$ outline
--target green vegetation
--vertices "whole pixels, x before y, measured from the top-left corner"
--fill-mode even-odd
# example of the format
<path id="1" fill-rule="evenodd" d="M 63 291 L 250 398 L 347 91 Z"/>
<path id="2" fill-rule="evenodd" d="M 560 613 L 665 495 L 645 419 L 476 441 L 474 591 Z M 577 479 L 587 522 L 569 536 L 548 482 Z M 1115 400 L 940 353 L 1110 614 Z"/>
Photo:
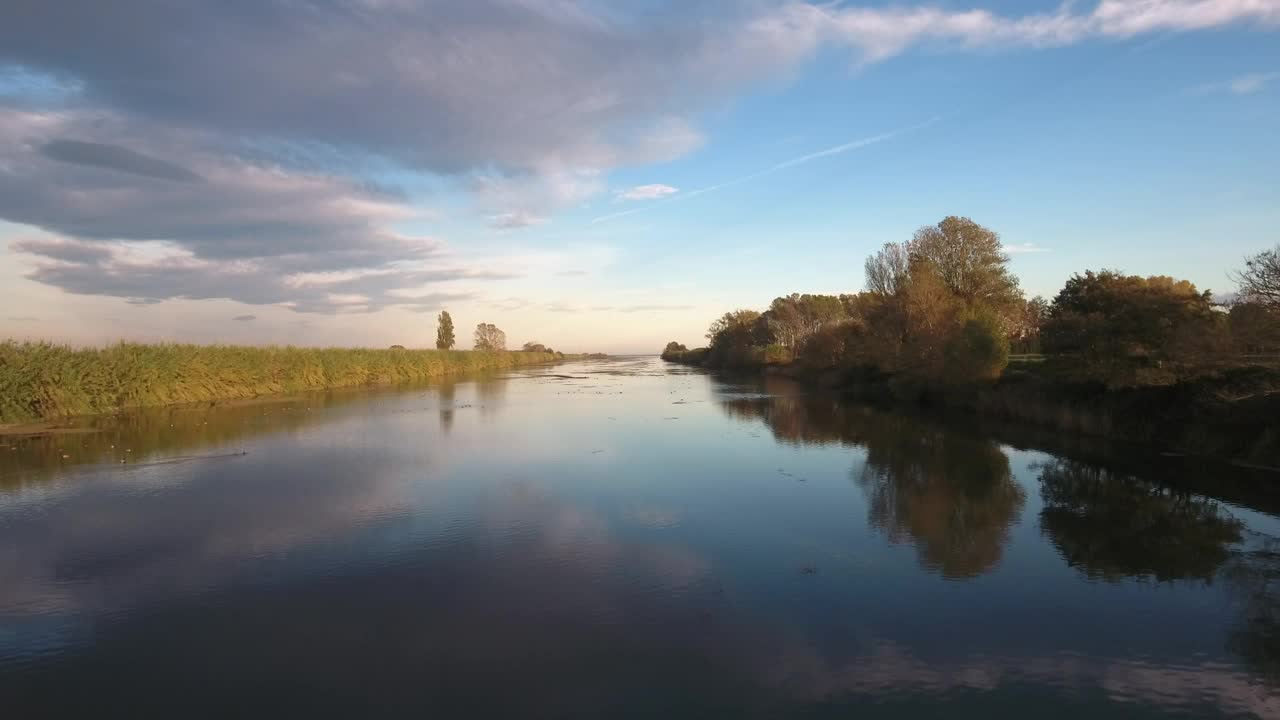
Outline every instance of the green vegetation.
<path id="1" fill-rule="evenodd" d="M 865 292 L 839 295 L 794 294 L 776 298 L 764 312 L 741 308 L 724 314 L 709 327 L 707 348 L 690 349 L 676 342 L 668 343 L 662 358 L 721 369 L 793 364 L 803 369 L 854 371 L 877 376 L 896 389 L 911 394 L 979 385 L 1000 380 L 1016 352 L 1018 369 L 1063 383 L 1090 384 L 1112 389 L 1173 385 L 1245 365 L 1267 364 L 1280 350 L 1280 248 L 1251 257 L 1239 275 L 1240 295 L 1228 308 L 1214 303 L 1210 291 L 1201 291 L 1187 281 L 1162 276 L 1140 277 L 1109 270 L 1073 276 L 1050 304 L 1041 298 L 1025 299 L 997 234 L 967 218 L 951 217 L 921 229 L 906 243 L 890 243 L 865 261 Z"/>
<path id="2" fill-rule="evenodd" d="M 210 400 L 244 398 L 317 389 L 408 381 L 472 371 L 479 371 L 550 362 L 565 356 L 549 353 L 277 347 L 122 343 L 102 348 L 76 348 L 58 344 L 0 341 L 0 423 L 22 423 L 55 417 L 112 412 L 121 409 Z"/>
<path id="3" fill-rule="evenodd" d="M 965 218 L 950 217 L 919 231 L 904 244 L 889 243 L 865 262 L 865 291 L 839 295 L 794 294 L 776 298 L 765 312 L 743 309 L 724 314 L 709 327 L 707 347 L 690 349 L 672 341 L 663 352 L 663 359 L 718 369 L 759 369 L 841 387 L 873 399 L 919 402 L 1068 431 L 1107 436 L 1266 465 L 1280 465 L 1280 433 L 1273 418 L 1280 416 L 1280 247 L 1248 259 L 1234 300 L 1222 305 L 1187 281 L 1162 276 L 1144 277 L 1108 270 L 1073 275 L 1052 301 L 1024 298 L 996 234 Z"/>
<path id="4" fill-rule="evenodd" d="M 438 317 L 438 324 L 436 346 L 437 350 L 449 350 L 453 348 L 456 342 L 455 340 L 454 325 L 450 314 L 446 311 L 441 311 Z"/>

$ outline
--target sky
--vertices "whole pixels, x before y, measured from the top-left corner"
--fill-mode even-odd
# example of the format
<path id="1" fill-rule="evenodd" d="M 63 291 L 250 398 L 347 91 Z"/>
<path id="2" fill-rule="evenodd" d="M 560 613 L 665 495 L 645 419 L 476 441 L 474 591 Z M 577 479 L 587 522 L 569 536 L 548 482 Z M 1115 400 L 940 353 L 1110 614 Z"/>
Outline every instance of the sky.
<path id="1" fill-rule="evenodd" d="M 730 308 L 763 306 L 790 292 L 857 292 L 867 255 L 951 214 L 966 216 L 1000 233 L 1026 294 L 1052 297 L 1072 273 L 1101 268 L 1176 276 L 1223 294 L 1244 257 L 1280 244 L 1280 0 L 975 0 L 828 2 L 775 0 L 226 0 L 220 2 L 8 0 L 0 28 L 0 336 L 96 345 L 120 340 L 432 347 L 438 311 L 449 309 L 464 348 L 476 323 L 496 323 L 514 345 L 535 340 L 565 351 L 656 352 L 670 340 L 700 345 L 709 321 Z"/>

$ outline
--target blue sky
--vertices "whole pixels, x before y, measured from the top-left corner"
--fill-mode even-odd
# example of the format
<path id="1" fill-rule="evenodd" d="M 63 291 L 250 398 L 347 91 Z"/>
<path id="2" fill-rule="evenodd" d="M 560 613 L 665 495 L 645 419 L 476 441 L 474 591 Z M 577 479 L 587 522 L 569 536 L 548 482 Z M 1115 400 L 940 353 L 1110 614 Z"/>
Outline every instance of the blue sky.
<path id="1" fill-rule="evenodd" d="M 1051 296 L 1071 273 L 1104 267 L 1182 277 L 1222 293 L 1244 256 L 1280 243 L 1280 0 L 1107 0 L 1103 2 L 869 3 L 717 2 L 618 4 L 565 0 L 231 2 L 158 13 L 146 3 L 127 0 L 99 8 L 21 1 L 0 40 L 0 335 L 95 344 L 120 339 L 359 345 L 430 345 L 437 310 L 448 308 L 463 331 L 482 321 L 499 324 L 515 344 L 532 338 L 568 350 L 651 353 L 671 339 L 697 344 L 711 318 L 733 307 L 762 307 L 780 293 L 858 291 L 867 254 L 949 214 L 966 215 L 1001 233 L 1027 294 Z"/>

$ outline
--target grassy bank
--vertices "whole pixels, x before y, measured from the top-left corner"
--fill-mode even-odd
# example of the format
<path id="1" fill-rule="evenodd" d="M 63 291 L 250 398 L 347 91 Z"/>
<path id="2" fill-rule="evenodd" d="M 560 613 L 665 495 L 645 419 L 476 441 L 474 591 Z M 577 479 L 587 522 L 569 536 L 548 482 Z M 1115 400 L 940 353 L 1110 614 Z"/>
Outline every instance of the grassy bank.
<path id="1" fill-rule="evenodd" d="M 101 348 L 73 348 L 64 344 L 0 341 L 0 424 L 23 423 L 58 417 L 109 412 L 121 409 L 220 399 L 249 398 L 272 394 L 423 379 L 446 375 L 551 362 L 564 356 L 549 353 L 278 347 L 123 343 Z"/>

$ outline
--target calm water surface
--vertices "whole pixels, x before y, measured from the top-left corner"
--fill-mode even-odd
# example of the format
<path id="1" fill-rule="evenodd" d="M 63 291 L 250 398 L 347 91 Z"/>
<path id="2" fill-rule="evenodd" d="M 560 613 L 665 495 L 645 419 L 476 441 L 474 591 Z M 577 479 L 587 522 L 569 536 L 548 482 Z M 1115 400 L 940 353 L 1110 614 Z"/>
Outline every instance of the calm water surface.
<path id="1" fill-rule="evenodd" d="M 563 365 L 431 386 L 317 394 L 262 404 L 174 409 L 88 421 L 98 432 L 0 440 L 0 704 L 6 717 L 376 716 L 459 717 L 1280 717 L 1280 534 L 1272 474 L 1085 447 L 1045 451 L 1044 440 L 880 412 L 780 382 L 733 382 L 639 358 Z"/>

